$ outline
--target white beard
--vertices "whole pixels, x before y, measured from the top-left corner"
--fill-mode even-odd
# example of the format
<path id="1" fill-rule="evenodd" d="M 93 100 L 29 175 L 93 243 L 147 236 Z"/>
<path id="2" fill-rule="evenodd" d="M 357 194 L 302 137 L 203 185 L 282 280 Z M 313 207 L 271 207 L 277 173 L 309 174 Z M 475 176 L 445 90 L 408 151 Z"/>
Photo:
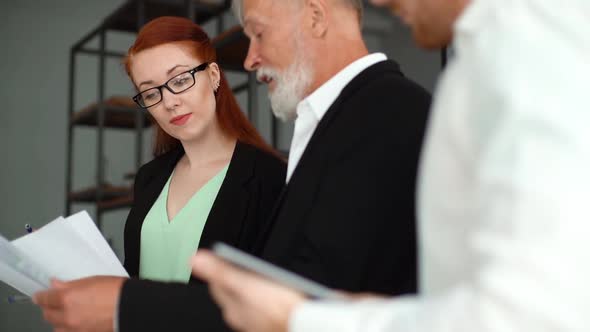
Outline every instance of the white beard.
<path id="1" fill-rule="evenodd" d="M 273 92 L 268 92 L 272 110 L 276 117 L 284 121 L 292 120 L 296 118 L 296 109 L 298 104 L 304 97 L 306 91 L 312 83 L 313 75 L 313 69 L 302 53 L 303 49 L 299 38 L 295 38 L 295 48 L 296 52 L 294 62 L 282 73 L 270 68 L 262 68 L 258 70 L 257 75 L 259 77 L 266 76 L 272 78 L 275 82 L 275 88 Z"/>

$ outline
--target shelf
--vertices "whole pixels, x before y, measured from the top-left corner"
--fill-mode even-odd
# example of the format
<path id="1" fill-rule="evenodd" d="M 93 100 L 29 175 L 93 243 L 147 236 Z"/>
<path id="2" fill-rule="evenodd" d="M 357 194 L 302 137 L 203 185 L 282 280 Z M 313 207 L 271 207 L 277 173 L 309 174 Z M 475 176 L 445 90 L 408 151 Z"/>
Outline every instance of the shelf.
<path id="1" fill-rule="evenodd" d="M 135 178 L 136 174 L 136 172 L 132 171 L 134 172 L 128 172 L 124 174 L 123 178 L 126 180 L 132 180 L 132 182 Z"/>
<path id="2" fill-rule="evenodd" d="M 121 128 L 132 129 L 136 128 L 137 106 L 130 97 L 114 96 L 104 101 L 102 105 L 105 105 L 105 113 L 104 127 L 111 128 Z M 98 103 L 94 103 L 73 114 L 71 123 L 76 125 L 87 126 L 97 126 L 97 121 Z M 149 117 L 148 112 L 141 110 L 141 115 L 143 119 L 142 128 L 146 128 L 152 125 Z"/>
<path id="3" fill-rule="evenodd" d="M 103 201 L 107 201 L 123 197 L 127 197 L 132 195 L 132 188 L 128 186 L 115 186 L 106 184 L 102 186 L 102 197 Z M 96 187 L 90 187 L 78 191 L 72 192 L 68 194 L 68 199 L 73 202 L 80 202 L 91 203 L 95 202 L 96 198 Z"/>
<path id="4" fill-rule="evenodd" d="M 129 208 L 132 206 L 133 200 L 133 196 L 134 195 L 130 194 L 129 195 L 108 200 L 105 200 L 98 203 L 97 206 L 98 209 L 104 212 L 105 211 L 118 209 L 123 208 Z"/>
<path id="5" fill-rule="evenodd" d="M 235 26 L 230 29 L 222 33 L 213 39 L 212 42 L 217 51 L 218 64 L 225 70 L 240 71 L 244 72 L 245 70 L 243 65 L 249 48 L 249 40 L 243 32 L 242 26 Z"/>
<path id="6" fill-rule="evenodd" d="M 103 24 L 104 28 L 111 30 L 130 32 L 137 32 L 139 26 L 139 1 L 127 1 L 105 20 Z M 186 0 L 144 0 L 145 17 L 142 22 L 148 22 L 157 17 L 162 16 L 181 16 L 186 17 L 188 9 Z M 194 0 L 191 4 L 194 8 L 194 19 L 197 23 L 202 24 L 219 15 L 230 8 L 231 1 L 223 0 Z"/>

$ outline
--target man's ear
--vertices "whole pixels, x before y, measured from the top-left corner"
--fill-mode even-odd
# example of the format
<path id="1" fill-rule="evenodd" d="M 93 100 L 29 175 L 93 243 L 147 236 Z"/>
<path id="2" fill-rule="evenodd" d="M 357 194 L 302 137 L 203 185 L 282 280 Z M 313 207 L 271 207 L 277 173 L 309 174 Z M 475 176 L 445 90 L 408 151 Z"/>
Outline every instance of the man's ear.
<path id="1" fill-rule="evenodd" d="M 328 0 L 304 0 L 305 14 L 309 19 L 311 30 L 311 35 L 316 38 L 323 37 L 326 33 L 328 29 L 328 24 L 330 19 L 329 12 L 329 7 Z"/>

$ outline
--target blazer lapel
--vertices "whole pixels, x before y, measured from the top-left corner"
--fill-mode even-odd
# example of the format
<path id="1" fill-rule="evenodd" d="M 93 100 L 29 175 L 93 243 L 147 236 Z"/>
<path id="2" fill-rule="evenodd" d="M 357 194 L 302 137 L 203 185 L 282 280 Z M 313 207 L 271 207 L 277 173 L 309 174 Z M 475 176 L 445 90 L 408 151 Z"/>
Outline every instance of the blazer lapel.
<path id="1" fill-rule="evenodd" d="M 125 267 L 131 276 L 136 276 L 139 272 L 139 263 L 142 225 L 147 214 L 156 200 L 159 196 L 166 182 L 178 161 L 184 153 L 182 147 L 179 147 L 158 158 L 151 164 L 145 165 L 150 168 L 143 170 L 140 186 L 134 198 L 133 207 L 130 212 L 125 227 Z"/>
<path id="2" fill-rule="evenodd" d="M 343 89 L 339 95 L 326 112 L 318 124 L 309 141 L 291 178 L 291 182 L 297 175 L 301 165 L 304 165 L 309 157 L 312 153 L 316 142 L 323 136 L 330 124 L 338 114 L 342 108 L 343 103 L 345 103 L 347 99 L 355 94 L 357 90 L 370 82 L 375 76 L 393 74 L 403 76 L 397 63 L 391 60 L 387 60 L 385 61 L 379 62 L 369 67 L 360 73 L 350 82 Z"/>
<path id="3" fill-rule="evenodd" d="M 148 184 L 142 191 L 136 201 L 142 202 L 141 206 L 136 206 L 137 210 L 137 216 L 140 221 L 140 229 L 145 217 L 160 194 L 166 182 L 172 173 L 177 163 L 184 154 L 182 147 L 180 147 L 170 152 L 170 155 L 161 160 L 161 164 L 154 167 L 157 171 L 149 175 L 151 178 L 144 181 Z"/>
<path id="4" fill-rule="evenodd" d="M 397 74 L 403 76 L 399 68 L 398 64 L 391 60 L 387 60 L 385 61 L 379 62 L 369 67 L 357 75 L 352 81 L 347 84 L 322 118 L 314 132 L 298 164 L 298 166 L 305 162 L 313 147 L 315 142 L 321 138 L 330 124 L 343 108 L 342 105 L 349 98 L 355 94 L 357 90 L 365 85 L 379 75 Z M 293 178 L 298 170 L 294 169 Z"/>
<path id="5" fill-rule="evenodd" d="M 239 238 L 247 212 L 248 207 L 251 194 L 251 190 L 248 185 L 249 181 L 253 174 L 255 163 L 255 149 L 251 146 L 245 144 L 238 141 L 237 143 L 225 178 L 214 202 L 206 222 L 199 244 L 199 248 L 209 248 L 215 241 L 222 241 L 232 243 L 236 243 Z"/>
<path id="6" fill-rule="evenodd" d="M 312 204 L 315 191 L 310 178 L 313 174 L 305 171 L 306 165 L 317 160 L 316 147 L 331 124 L 343 108 L 347 99 L 355 94 L 357 90 L 367 84 L 378 75 L 402 75 L 396 62 L 389 60 L 380 62 L 369 67 L 356 76 L 350 83 L 346 85 L 339 95 L 326 112 L 318 124 L 311 137 L 289 182 L 283 189 L 273 211 L 271 219 L 263 233 L 263 241 L 259 241 L 259 249 L 255 252 L 260 256 L 271 261 L 276 261 L 280 259 L 282 252 L 281 248 L 288 246 L 290 237 L 292 238 L 302 223 L 306 213 Z M 293 193 L 297 197 L 288 198 L 292 188 L 301 185 L 305 186 L 306 193 Z M 285 213 L 284 209 L 292 209 Z"/>
<path id="7" fill-rule="evenodd" d="M 262 253 L 267 244 L 267 240 L 271 231 L 273 230 L 274 224 L 283 205 L 284 200 L 288 189 L 288 185 L 284 185 L 273 207 L 272 211 L 268 220 L 264 225 L 266 226 L 261 230 L 253 249 L 253 254 L 258 256 L 262 256 Z"/>

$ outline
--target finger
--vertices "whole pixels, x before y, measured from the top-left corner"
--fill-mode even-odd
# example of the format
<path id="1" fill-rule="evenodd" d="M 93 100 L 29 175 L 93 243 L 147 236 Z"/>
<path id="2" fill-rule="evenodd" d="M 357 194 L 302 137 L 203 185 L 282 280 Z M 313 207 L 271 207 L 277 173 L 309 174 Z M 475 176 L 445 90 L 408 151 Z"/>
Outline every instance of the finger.
<path id="1" fill-rule="evenodd" d="M 47 307 L 49 304 L 49 294 L 51 291 L 47 290 L 49 291 L 41 291 L 34 294 L 33 293 L 32 301 L 37 305 L 43 307 Z"/>
<path id="2" fill-rule="evenodd" d="M 239 301 L 239 298 L 232 293 L 223 288 L 210 285 L 209 289 L 212 296 L 218 304 L 222 312 L 223 318 L 235 331 L 239 331 L 243 330 L 241 324 L 243 320 L 239 316 L 241 311 L 240 308 L 244 308 Z"/>
<path id="3" fill-rule="evenodd" d="M 237 304 L 239 300 L 236 295 L 236 294 L 230 291 L 226 288 L 220 287 L 214 284 L 209 284 L 209 290 L 212 296 L 220 306 L 222 310 L 229 308 L 233 305 Z"/>
<path id="4" fill-rule="evenodd" d="M 56 288 L 65 288 L 67 285 L 67 283 L 57 279 L 52 278 L 51 281 L 51 287 Z"/>
<path id="5" fill-rule="evenodd" d="M 65 320 L 63 311 L 59 310 L 50 309 L 47 309 L 43 310 L 43 315 L 44 319 L 48 322 L 56 329 L 63 329 L 65 326 Z"/>
<path id="6" fill-rule="evenodd" d="M 210 285 L 215 285 L 223 288 L 225 292 L 232 296 L 239 294 L 244 290 L 244 282 L 250 282 L 257 279 L 252 273 L 239 268 L 208 252 L 206 252 L 201 255 L 197 254 L 194 258 L 196 262 L 194 266 L 200 275 L 204 275 L 204 279 L 207 280 Z"/>
<path id="7" fill-rule="evenodd" d="M 224 315 L 228 315 L 228 309 L 239 302 L 238 295 L 234 290 L 232 277 L 236 273 L 242 272 L 234 268 L 206 250 L 201 250 L 191 259 L 193 273 L 209 283 L 209 291 L 224 313 Z"/>
<path id="8" fill-rule="evenodd" d="M 191 260 L 192 270 L 195 275 L 203 279 L 203 280 L 211 282 L 215 279 L 221 274 L 224 267 L 223 262 L 213 255 L 213 254 L 206 250 L 200 250 Z"/>
<path id="9" fill-rule="evenodd" d="M 223 304 L 227 302 L 233 295 L 232 281 L 228 280 L 234 273 L 240 271 L 228 271 L 233 268 L 207 251 L 202 250 L 192 258 L 193 273 L 209 283 L 210 291 L 215 298 Z"/>
<path id="10" fill-rule="evenodd" d="M 33 302 L 38 305 L 44 308 L 49 309 L 56 309 L 63 308 L 64 305 L 63 300 L 62 291 L 54 289 L 49 289 L 49 290 L 38 292 L 34 294 L 33 298 Z"/>

